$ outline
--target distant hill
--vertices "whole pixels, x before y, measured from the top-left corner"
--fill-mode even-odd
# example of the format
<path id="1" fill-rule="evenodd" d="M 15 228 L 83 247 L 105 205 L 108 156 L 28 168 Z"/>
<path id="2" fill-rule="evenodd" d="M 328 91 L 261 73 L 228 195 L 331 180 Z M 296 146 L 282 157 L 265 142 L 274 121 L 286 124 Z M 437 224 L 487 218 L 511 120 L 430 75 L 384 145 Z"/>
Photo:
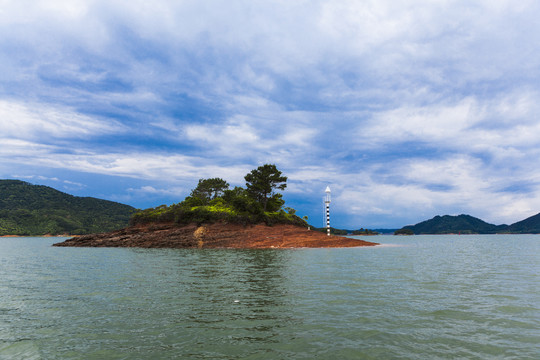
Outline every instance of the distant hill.
<path id="1" fill-rule="evenodd" d="M 0 235 L 33 235 L 84 234 L 110 231 L 128 226 L 130 215 L 136 211 L 133 207 L 115 202 L 88 197 L 78 197 L 64 193 L 47 186 L 35 185 L 19 180 L 0 180 Z"/>
<path id="2" fill-rule="evenodd" d="M 467 215 L 463 214 L 458 216 L 452 216 L 448 215 L 442 216 L 436 216 L 429 220 L 424 221 L 414 225 L 405 226 L 403 229 L 410 229 L 416 234 L 448 234 L 452 233 L 457 234 L 490 234 L 503 231 L 509 226 L 505 225 L 499 225 L 499 226 L 487 223 L 480 219 Z"/>
<path id="3" fill-rule="evenodd" d="M 540 233 L 540 213 L 523 220 L 515 223 L 507 227 L 501 232 L 508 233 L 521 233 L 536 234 Z"/>

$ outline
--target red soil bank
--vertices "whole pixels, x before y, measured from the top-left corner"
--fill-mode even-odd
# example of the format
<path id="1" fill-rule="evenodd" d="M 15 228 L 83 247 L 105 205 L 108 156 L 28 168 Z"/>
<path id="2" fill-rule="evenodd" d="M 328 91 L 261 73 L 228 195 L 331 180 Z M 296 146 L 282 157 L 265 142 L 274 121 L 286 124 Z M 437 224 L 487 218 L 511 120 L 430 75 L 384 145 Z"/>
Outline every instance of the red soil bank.
<path id="1" fill-rule="evenodd" d="M 261 224 L 244 226 L 239 224 L 215 223 L 198 226 L 194 224 L 180 226 L 176 224 L 152 224 L 141 226 L 130 227 L 108 233 L 85 235 L 69 239 L 53 246 L 96 247 L 129 247 L 152 248 L 240 248 L 244 249 L 267 248 L 322 248 L 345 247 L 374 246 L 379 244 L 361 240 L 336 236 L 328 236 L 324 233 L 293 225 L 278 224 L 271 226 Z"/>

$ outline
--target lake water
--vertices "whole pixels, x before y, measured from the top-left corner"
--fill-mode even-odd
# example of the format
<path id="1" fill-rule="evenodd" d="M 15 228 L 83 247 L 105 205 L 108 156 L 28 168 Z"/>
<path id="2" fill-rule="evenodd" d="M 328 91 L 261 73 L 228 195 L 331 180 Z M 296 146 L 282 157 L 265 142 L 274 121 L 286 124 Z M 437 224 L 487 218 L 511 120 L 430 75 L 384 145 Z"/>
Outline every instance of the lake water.
<path id="1" fill-rule="evenodd" d="M 540 235 L 420 236 L 405 237 L 383 236 L 366 238 L 385 245 L 372 248 L 271 250 L 202 250 L 99 248 L 57 248 L 50 245 L 63 239 L 39 238 L 0 238 L 0 359 L 362 359 L 540 359 Z"/>

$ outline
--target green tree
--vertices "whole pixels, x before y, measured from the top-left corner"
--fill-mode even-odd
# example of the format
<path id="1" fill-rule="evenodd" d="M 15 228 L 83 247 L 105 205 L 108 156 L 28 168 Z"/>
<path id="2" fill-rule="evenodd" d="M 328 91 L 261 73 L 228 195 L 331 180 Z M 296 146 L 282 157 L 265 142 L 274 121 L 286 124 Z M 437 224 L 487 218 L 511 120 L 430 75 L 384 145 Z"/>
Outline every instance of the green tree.
<path id="1" fill-rule="evenodd" d="M 286 186 L 287 177 L 282 176 L 282 172 L 277 169 L 275 165 L 271 164 L 265 164 L 253 170 L 245 176 L 246 185 L 249 195 L 259 202 L 263 206 L 263 210 L 267 211 L 268 204 L 270 199 L 281 200 L 281 195 L 274 192 L 275 189 L 284 190 Z M 271 210 L 275 211 L 277 210 L 273 209 Z M 272 201 L 273 203 L 277 201 Z"/>
<path id="2" fill-rule="evenodd" d="M 280 210 L 285 203 L 285 202 L 282 198 L 282 194 L 276 193 L 271 196 L 268 200 L 266 204 L 266 211 L 272 212 L 276 212 Z"/>
<path id="3" fill-rule="evenodd" d="M 205 203 L 223 195 L 225 190 L 229 189 L 229 184 L 224 180 L 220 178 L 212 178 L 208 179 L 200 179 L 196 188 L 192 190 L 190 196 L 195 197 L 201 199 Z"/>
<path id="4" fill-rule="evenodd" d="M 289 207 L 285 207 L 284 210 L 287 211 L 288 214 L 294 215 L 296 214 L 296 210 L 293 208 Z"/>
<path id="5" fill-rule="evenodd" d="M 225 190 L 223 197 L 224 201 L 238 211 L 245 213 L 258 214 L 262 213 L 262 206 L 253 198 L 249 194 L 246 189 L 237 186 L 233 189 L 229 190 Z"/>
<path id="6" fill-rule="evenodd" d="M 403 228 L 394 232 L 394 235 L 414 235 L 414 231 L 411 229 L 407 228 Z"/>

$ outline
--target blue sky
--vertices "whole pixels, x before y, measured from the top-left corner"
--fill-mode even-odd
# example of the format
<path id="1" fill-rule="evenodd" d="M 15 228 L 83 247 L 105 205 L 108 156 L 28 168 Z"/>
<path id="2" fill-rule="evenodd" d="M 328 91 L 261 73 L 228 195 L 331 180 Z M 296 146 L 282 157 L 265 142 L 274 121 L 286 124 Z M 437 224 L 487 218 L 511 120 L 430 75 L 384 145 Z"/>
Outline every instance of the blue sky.
<path id="1" fill-rule="evenodd" d="M 540 4 L 536 1 L 351 1 L 131 1 L 99 0 L 41 1 L 7 0 L 0 4 L 0 178 L 15 178 L 53 187 L 75 195 L 100 197 L 143 208 L 180 202 L 201 178 L 222 177 L 232 185 L 244 185 L 244 175 L 263 163 L 274 163 L 290 179 L 283 198 L 302 215 L 308 215 L 312 225 L 322 226 L 324 190 L 328 184 L 332 190 L 332 226 L 344 228 L 403 227 L 438 215 L 466 213 L 495 224 L 512 223 L 540 212 L 540 114 Z"/>

